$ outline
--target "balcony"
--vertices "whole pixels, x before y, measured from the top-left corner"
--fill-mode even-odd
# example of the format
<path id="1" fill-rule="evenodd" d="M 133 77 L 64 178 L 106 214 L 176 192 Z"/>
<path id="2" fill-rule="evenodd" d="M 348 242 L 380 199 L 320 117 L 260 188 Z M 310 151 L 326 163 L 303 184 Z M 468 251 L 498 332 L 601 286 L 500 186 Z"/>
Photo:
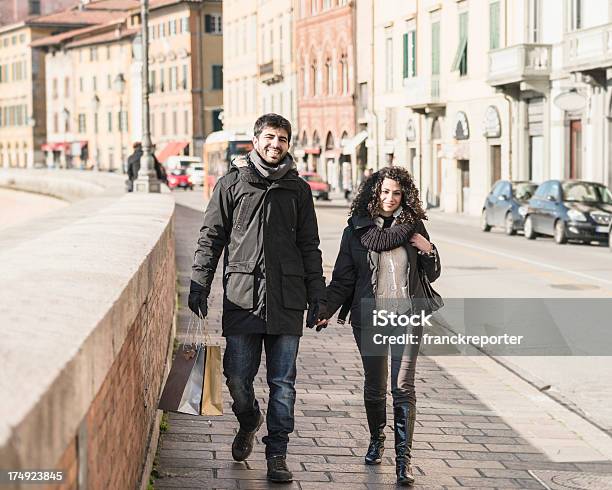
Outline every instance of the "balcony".
<path id="1" fill-rule="evenodd" d="M 527 85 L 532 85 L 544 82 L 548 84 L 551 71 L 552 51 L 551 44 L 520 44 L 515 46 L 489 51 L 489 67 L 487 80 L 488 84 L 496 88 L 505 89 L 517 85 L 523 91 Z"/>
<path id="2" fill-rule="evenodd" d="M 591 28 L 572 32 L 566 34 L 563 43 L 563 59 L 564 69 L 571 72 L 583 72 L 602 71 L 609 67 L 612 67 L 612 24 L 605 24 Z"/>
<path id="3" fill-rule="evenodd" d="M 405 106 L 411 108 L 415 113 L 426 114 L 432 113 L 437 114 L 443 114 L 446 104 L 441 100 L 440 81 L 439 76 L 435 75 L 430 78 L 421 76 L 404 80 L 404 91 L 405 95 L 404 102 Z"/>
<path id="4" fill-rule="evenodd" d="M 274 61 L 267 62 L 259 65 L 259 78 L 262 83 L 269 85 L 282 81 L 283 77 L 281 67 L 278 61 L 274 60 Z"/>

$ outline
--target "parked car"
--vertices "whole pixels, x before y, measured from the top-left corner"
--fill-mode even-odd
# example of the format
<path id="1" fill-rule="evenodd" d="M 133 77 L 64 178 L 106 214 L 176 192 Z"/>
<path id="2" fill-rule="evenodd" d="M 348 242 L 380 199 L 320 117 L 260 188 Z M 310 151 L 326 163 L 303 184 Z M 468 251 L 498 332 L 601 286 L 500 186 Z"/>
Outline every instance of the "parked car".
<path id="1" fill-rule="evenodd" d="M 321 199 L 325 200 L 329 200 L 330 185 L 324 181 L 320 175 L 316 173 L 312 172 L 305 172 L 299 175 L 309 184 L 311 189 L 313 197 L 318 200 Z"/>
<path id="2" fill-rule="evenodd" d="M 503 227 L 507 235 L 514 235 L 519 230 L 523 230 L 524 222 L 523 207 L 534 194 L 538 184 L 527 181 L 519 181 L 499 180 L 493 186 L 486 198 L 483 206 L 481 218 L 481 229 L 486 232 L 490 231 L 492 227 Z"/>
<path id="3" fill-rule="evenodd" d="M 168 175 L 168 187 L 171 189 L 180 188 L 193 190 L 193 183 L 190 177 L 185 169 L 175 169 L 170 171 Z"/>
<path id="4" fill-rule="evenodd" d="M 552 235 L 558 244 L 563 244 L 570 240 L 578 240 L 583 242 L 598 241 L 608 241 L 610 233 L 610 226 L 612 219 L 612 193 L 604 184 L 575 180 L 549 180 L 540 185 L 524 211 L 525 215 L 524 231 L 526 239 L 534 239 L 539 235 Z"/>
<path id="5" fill-rule="evenodd" d="M 173 155 L 166 158 L 165 165 L 168 170 L 181 169 L 187 169 L 192 166 L 202 166 L 202 159 L 198 157 L 194 156 L 180 155 Z"/>
<path id="6" fill-rule="evenodd" d="M 204 186 L 204 167 L 200 164 L 193 164 L 187 168 L 187 173 L 191 178 L 194 185 L 200 186 Z"/>

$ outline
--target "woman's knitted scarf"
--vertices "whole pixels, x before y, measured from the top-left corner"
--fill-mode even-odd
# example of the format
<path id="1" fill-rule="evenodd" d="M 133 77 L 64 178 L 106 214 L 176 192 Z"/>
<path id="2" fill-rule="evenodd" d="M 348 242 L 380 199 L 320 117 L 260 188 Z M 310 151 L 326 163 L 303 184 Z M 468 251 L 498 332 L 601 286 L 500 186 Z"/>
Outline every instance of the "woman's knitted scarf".
<path id="1" fill-rule="evenodd" d="M 407 243 L 408 241 L 416 231 L 417 223 L 408 223 L 396 224 L 387 228 L 382 228 L 374 224 L 365 229 L 359 237 L 362 245 L 369 250 L 376 252 L 381 252 L 391 250 L 398 247 L 403 244 Z"/>

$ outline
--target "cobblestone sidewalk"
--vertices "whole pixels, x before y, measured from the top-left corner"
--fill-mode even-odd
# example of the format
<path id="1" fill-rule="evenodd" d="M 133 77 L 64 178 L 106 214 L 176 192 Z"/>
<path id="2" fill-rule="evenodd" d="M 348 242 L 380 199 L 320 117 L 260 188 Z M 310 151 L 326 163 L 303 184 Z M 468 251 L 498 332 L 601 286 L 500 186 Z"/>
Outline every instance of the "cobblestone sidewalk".
<path id="1" fill-rule="evenodd" d="M 418 413 L 415 433 L 413 464 L 417 478 L 416 488 L 441 489 L 471 488 L 546 489 L 531 472 L 579 472 L 595 470 L 612 472 L 610 464 L 554 463 L 522 438 L 500 417 L 455 380 L 454 376 L 436 364 L 435 359 L 421 356 L 417 370 Z M 350 328 L 333 324 L 320 334 L 307 330 L 299 347 L 296 413 L 296 429 L 290 440 L 288 462 L 295 481 L 286 488 L 377 488 L 395 485 L 391 429 L 387 429 L 387 448 L 383 465 L 368 468 L 361 462 L 369 439 L 362 399 L 362 369 Z M 224 416 L 211 419 L 171 414 L 169 418 L 169 430 L 161 437 L 158 451 L 156 489 L 177 488 L 269 488 L 266 478 L 266 466 L 261 438 L 266 432 L 265 424 L 258 434 L 256 446 L 248 463 L 235 463 L 231 456 L 231 442 L 237 429 L 237 423 L 231 411 L 229 394 L 224 390 Z M 201 222 L 201 213 L 178 205 L 176 227 L 178 268 L 180 276 L 179 334 L 185 327 L 188 314 L 186 299 L 196 234 Z M 220 283 L 217 278 L 210 310 L 210 325 L 220 343 L 224 345 L 219 333 L 221 294 Z M 264 410 L 268 391 L 265 381 L 265 365 L 263 361 L 256 382 L 256 392 Z"/>

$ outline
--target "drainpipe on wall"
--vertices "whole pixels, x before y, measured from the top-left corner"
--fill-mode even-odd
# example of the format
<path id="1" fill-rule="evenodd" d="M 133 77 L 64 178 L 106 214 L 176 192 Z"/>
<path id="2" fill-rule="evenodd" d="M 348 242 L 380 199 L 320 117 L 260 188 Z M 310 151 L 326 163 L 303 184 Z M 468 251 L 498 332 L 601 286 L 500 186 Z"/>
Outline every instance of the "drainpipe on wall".
<path id="1" fill-rule="evenodd" d="M 513 118 L 513 102 L 511 97 L 506 94 L 504 97 L 507 100 L 508 104 L 509 117 L 508 120 L 508 142 L 509 168 L 509 173 L 508 180 L 512 180 L 513 170 L 513 163 L 512 159 L 513 153 L 513 126 L 512 122 Z"/>

